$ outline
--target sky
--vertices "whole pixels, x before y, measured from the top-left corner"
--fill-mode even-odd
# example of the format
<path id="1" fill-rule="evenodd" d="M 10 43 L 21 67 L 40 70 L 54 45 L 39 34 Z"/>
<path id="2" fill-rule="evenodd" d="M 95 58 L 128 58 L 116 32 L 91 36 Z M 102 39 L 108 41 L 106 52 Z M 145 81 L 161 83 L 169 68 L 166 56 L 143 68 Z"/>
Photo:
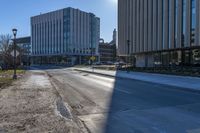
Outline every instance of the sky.
<path id="1" fill-rule="evenodd" d="M 28 36 L 30 35 L 30 17 L 33 16 L 38 15 L 41 13 L 47 13 L 47 12 L 69 7 L 77 8 L 84 11 L 93 13 L 98 17 L 100 17 L 101 21 L 101 38 L 108 42 L 112 40 L 112 34 L 113 30 L 117 27 L 117 0 L 1 0 L 0 9 L 0 34 L 12 34 L 12 28 L 17 28 L 18 32 L 17 36 L 19 37 Z"/>

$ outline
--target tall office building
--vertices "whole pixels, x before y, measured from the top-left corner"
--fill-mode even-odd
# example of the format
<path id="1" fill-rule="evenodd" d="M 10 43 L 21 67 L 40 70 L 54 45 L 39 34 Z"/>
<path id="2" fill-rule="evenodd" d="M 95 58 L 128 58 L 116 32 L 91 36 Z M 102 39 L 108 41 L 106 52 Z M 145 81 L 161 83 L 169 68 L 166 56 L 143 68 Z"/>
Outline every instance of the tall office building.
<path id="1" fill-rule="evenodd" d="M 63 9 L 44 14 L 37 15 L 31 18 L 31 35 L 32 51 L 33 63 L 53 63 L 66 62 L 74 64 L 79 63 L 87 62 L 90 56 L 94 56 L 98 57 L 99 56 L 98 52 L 98 48 L 100 36 L 100 19 L 93 14 L 84 12 L 77 9 L 68 8 Z"/>
<path id="2" fill-rule="evenodd" d="M 174 65 L 196 65 L 200 64 L 200 0 L 118 0 L 118 43 L 119 55 L 123 57 L 131 55 L 135 57 L 135 62 L 136 66 L 141 67 L 167 66 Z"/>

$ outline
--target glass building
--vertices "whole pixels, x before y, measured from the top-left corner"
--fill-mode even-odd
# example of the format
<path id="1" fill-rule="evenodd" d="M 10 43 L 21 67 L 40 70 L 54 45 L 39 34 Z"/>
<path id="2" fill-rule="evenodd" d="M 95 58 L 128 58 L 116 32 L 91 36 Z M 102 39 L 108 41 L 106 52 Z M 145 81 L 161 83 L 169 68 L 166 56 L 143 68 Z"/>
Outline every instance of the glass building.
<path id="1" fill-rule="evenodd" d="M 68 8 L 63 9 L 44 14 L 37 15 L 31 18 L 31 35 L 32 51 L 32 55 L 33 63 L 35 64 L 42 63 L 40 64 L 47 63 L 58 63 L 62 62 L 75 64 L 82 63 L 86 62 L 90 56 L 99 56 L 98 51 L 98 47 L 100 36 L 100 19 L 93 14 L 84 12 L 78 9 Z"/>
<path id="2" fill-rule="evenodd" d="M 123 57 L 130 56 L 134 56 L 136 61 L 135 62 L 136 66 L 141 67 L 150 67 L 161 66 L 165 67 L 172 66 L 196 66 L 200 65 L 200 1 L 198 0 L 118 0 L 118 50 L 119 56 Z"/>

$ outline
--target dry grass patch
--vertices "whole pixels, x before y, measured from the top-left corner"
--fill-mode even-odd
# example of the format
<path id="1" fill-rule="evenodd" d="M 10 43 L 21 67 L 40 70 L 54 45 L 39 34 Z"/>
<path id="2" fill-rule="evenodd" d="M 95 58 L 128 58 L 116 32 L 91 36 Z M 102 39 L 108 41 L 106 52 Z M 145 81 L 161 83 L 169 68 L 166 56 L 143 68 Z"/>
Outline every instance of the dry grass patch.
<path id="1" fill-rule="evenodd" d="M 12 70 L 8 70 L 4 71 L 0 70 L 0 88 L 2 88 L 11 84 L 13 80 L 12 78 L 13 76 L 14 71 Z M 25 71 L 26 70 L 18 70 L 16 71 L 18 78 L 20 78 L 24 75 Z"/>

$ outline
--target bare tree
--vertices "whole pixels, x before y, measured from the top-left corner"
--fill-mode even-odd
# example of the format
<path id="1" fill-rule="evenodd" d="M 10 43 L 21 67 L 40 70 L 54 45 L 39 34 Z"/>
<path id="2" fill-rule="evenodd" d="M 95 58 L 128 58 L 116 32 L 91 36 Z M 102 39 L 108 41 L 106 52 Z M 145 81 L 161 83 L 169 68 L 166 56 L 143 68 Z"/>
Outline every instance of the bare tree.
<path id="1" fill-rule="evenodd" d="M 12 36 L 8 34 L 6 35 L 0 35 L 0 48 L 1 52 L 6 53 L 8 51 L 11 44 L 11 38 Z"/>
<path id="2" fill-rule="evenodd" d="M 8 66 L 12 66 L 12 57 L 11 57 L 10 53 L 12 49 L 12 39 L 11 41 L 12 36 L 8 34 L 6 35 L 0 35 L 0 50 L 1 60 L 4 65 Z"/>

